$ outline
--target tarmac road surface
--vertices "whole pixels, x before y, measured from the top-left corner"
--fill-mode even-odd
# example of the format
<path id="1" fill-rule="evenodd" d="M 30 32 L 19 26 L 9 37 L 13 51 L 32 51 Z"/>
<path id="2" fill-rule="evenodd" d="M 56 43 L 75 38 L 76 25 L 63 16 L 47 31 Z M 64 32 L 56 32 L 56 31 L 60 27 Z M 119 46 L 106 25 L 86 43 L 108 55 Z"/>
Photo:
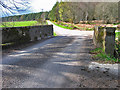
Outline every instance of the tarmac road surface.
<path id="1" fill-rule="evenodd" d="M 94 31 L 87 31 L 71 30 L 63 29 L 54 25 L 54 30 L 58 36 L 44 41 L 45 42 L 38 43 L 23 49 L 10 53 L 6 55 L 2 58 L 2 86 L 4 88 L 106 88 L 116 88 L 117 84 L 118 84 L 117 77 L 107 72 L 101 72 L 97 70 L 90 70 L 88 67 L 89 65 L 92 61 L 91 54 L 90 56 L 89 52 L 93 46 L 91 34 L 92 36 L 93 32 Z M 49 21 L 48 22 L 49 24 L 53 24 Z"/>

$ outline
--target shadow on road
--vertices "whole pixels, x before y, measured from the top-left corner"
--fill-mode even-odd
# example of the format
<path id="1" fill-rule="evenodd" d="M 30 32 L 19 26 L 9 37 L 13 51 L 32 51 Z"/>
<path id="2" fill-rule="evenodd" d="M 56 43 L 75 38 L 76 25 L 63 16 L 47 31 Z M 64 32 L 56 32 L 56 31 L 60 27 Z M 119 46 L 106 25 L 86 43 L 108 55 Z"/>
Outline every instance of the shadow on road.
<path id="1" fill-rule="evenodd" d="M 115 88 L 117 77 L 114 77 L 114 76 L 107 73 L 106 74 L 102 73 L 104 72 L 92 71 L 87 68 L 89 64 L 92 60 L 91 56 L 90 56 L 89 52 L 93 47 L 92 39 L 87 37 L 83 37 L 59 36 L 54 38 L 56 38 L 56 40 L 55 41 L 51 40 L 50 43 L 48 43 L 43 46 L 39 47 L 39 45 L 37 46 L 32 48 L 32 51 L 23 50 L 19 50 L 19 53 L 11 55 L 8 56 L 12 59 L 18 60 L 17 62 L 11 63 L 9 64 L 3 61 L 3 86 L 4 88 L 9 87 L 26 87 L 24 86 L 31 87 L 47 87 L 51 88 L 56 87 L 60 87 L 59 85 L 63 85 L 61 87 L 94 87 L 92 88 L 99 87 L 111 87 Z M 32 86 L 27 86 L 27 85 L 31 85 Z"/>

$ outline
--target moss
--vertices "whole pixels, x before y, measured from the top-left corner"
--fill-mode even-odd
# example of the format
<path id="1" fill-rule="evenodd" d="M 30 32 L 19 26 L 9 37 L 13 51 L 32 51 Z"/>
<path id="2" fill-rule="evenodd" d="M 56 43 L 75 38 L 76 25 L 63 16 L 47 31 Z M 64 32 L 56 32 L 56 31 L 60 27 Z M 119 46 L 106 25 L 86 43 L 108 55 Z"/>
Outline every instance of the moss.
<path id="1" fill-rule="evenodd" d="M 101 47 L 102 49 L 103 45 L 103 39 L 104 33 L 103 29 L 98 29 L 98 31 L 95 30 L 95 35 L 97 47 Z"/>

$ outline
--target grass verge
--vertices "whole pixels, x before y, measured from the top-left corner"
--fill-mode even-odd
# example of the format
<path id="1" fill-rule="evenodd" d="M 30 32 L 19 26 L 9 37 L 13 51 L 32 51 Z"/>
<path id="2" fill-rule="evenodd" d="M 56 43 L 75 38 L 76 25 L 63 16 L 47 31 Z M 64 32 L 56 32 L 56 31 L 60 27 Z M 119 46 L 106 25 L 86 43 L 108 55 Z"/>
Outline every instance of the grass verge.
<path id="1" fill-rule="evenodd" d="M 71 27 L 65 26 L 58 24 L 54 22 L 53 22 L 55 25 L 65 29 L 74 29 Z"/>
<path id="2" fill-rule="evenodd" d="M 93 31 L 93 28 L 80 27 L 79 27 L 74 24 L 69 24 L 61 22 L 56 22 L 52 21 L 55 25 L 65 29 L 69 29 L 72 30 L 76 29 L 80 30 Z"/>
<path id="3" fill-rule="evenodd" d="M 116 63 L 120 63 L 120 60 L 115 58 L 116 57 L 113 57 L 109 55 L 105 54 L 104 50 L 101 48 L 96 48 L 93 50 L 89 52 L 92 54 L 92 58 L 97 62 L 102 63 L 112 63 L 110 64 Z"/>
<path id="4" fill-rule="evenodd" d="M 4 43 L 6 44 L 1 44 L 1 46 L 7 46 L 15 44 L 13 43 Z"/>
<path id="5" fill-rule="evenodd" d="M 57 35 L 54 31 L 53 36 L 57 36 Z"/>
<path id="6" fill-rule="evenodd" d="M 95 29 L 91 28 L 82 27 L 74 26 L 78 29 L 81 30 L 92 31 Z"/>
<path id="7" fill-rule="evenodd" d="M 120 32 L 116 32 L 116 37 L 117 39 L 120 34 Z"/>

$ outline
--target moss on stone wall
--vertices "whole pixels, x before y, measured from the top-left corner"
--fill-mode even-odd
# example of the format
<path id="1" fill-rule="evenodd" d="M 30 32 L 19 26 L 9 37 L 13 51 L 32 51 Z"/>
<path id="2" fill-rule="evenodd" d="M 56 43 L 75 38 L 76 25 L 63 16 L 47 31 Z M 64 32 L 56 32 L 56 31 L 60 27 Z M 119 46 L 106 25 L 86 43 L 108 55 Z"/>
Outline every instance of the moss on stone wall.
<path id="1" fill-rule="evenodd" d="M 112 27 L 114 28 L 108 27 L 95 27 L 94 32 L 94 38 L 93 39 L 95 44 L 97 48 L 103 48 L 105 52 L 106 53 L 112 55 L 114 55 L 115 45 L 115 32 L 116 28 Z"/>

